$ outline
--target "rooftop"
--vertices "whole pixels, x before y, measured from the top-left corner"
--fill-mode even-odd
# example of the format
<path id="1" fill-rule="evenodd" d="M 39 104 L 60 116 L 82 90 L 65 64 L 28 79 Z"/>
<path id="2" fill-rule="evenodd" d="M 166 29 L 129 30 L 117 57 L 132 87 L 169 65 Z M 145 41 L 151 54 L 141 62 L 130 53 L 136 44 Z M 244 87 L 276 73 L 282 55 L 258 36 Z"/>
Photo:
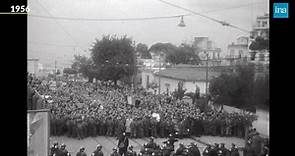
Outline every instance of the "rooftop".
<path id="1" fill-rule="evenodd" d="M 206 81 L 206 68 L 202 67 L 197 68 L 195 67 L 181 67 L 177 68 L 168 68 L 157 73 L 154 74 L 157 76 L 173 79 L 187 81 Z M 219 76 L 220 72 L 212 71 L 209 70 L 208 73 L 208 80 L 210 80 L 214 77 L 215 77 Z"/>

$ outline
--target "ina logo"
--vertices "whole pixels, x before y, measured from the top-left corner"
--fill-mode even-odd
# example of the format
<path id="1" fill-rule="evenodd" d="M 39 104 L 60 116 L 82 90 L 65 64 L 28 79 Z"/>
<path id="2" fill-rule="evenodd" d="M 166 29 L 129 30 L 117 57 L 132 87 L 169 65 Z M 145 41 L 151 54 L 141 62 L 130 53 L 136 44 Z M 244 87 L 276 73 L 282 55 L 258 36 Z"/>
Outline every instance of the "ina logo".
<path id="1" fill-rule="evenodd" d="M 289 18 L 289 13 L 288 15 L 289 10 L 288 7 L 288 3 L 273 3 L 273 18 Z"/>

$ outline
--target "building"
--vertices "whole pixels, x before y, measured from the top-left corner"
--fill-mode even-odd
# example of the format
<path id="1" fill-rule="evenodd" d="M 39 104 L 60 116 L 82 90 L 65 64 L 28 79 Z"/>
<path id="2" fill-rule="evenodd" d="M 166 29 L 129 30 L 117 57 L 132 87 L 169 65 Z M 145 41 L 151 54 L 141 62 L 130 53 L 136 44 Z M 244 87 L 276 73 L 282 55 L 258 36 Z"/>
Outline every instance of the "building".
<path id="1" fill-rule="evenodd" d="M 262 16 L 258 16 L 256 19 L 256 22 L 252 27 L 253 30 L 251 31 L 250 38 L 253 39 L 254 39 L 259 36 L 265 38 L 269 38 L 269 14 L 267 13 Z"/>
<path id="2" fill-rule="evenodd" d="M 217 48 L 214 42 L 209 39 L 209 37 L 195 37 L 194 39 L 193 46 L 194 50 L 195 48 L 195 53 L 199 56 L 201 60 L 201 64 L 204 65 L 208 64 L 210 66 L 215 66 L 220 65 L 221 61 L 220 57 L 221 49 L 222 48 Z M 208 58 L 208 62 L 207 61 Z"/>
<path id="3" fill-rule="evenodd" d="M 228 52 L 226 56 L 225 57 L 225 65 L 233 65 L 237 63 L 238 62 L 248 62 L 246 61 L 250 60 L 249 45 L 248 47 L 249 43 L 249 38 L 244 36 L 238 37 L 235 44 L 234 42 L 229 45 L 228 44 L 227 50 Z"/>
<path id="4" fill-rule="evenodd" d="M 38 73 L 38 65 L 39 59 L 33 58 L 28 58 L 27 61 L 27 72 L 30 73 L 37 75 Z"/>
<path id="5" fill-rule="evenodd" d="M 205 95 L 206 91 L 206 68 L 202 67 L 190 67 L 184 66 L 186 67 L 180 67 L 168 68 L 159 72 L 155 73 L 153 79 L 158 85 L 159 83 L 160 92 L 163 93 L 170 93 L 176 90 L 180 81 L 183 82 L 183 86 L 187 91 L 185 92 L 195 92 L 197 85 L 200 89 L 200 93 Z M 219 76 L 220 72 L 212 71 L 213 70 L 208 70 L 207 90 L 209 87 L 209 81 L 214 77 L 215 77 Z"/>
<path id="6" fill-rule="evenodd" d="M 154 76 L 154 71 L 149 69 L 143 69 L 141 72 L 141 86 L 145 89 L 149 90 L 150 89 L 152 84 L 154 83 L 155 84 L 156 82 Z"/>
<path id="7" fill-rule="evenodd" d="M 266 40 L 270 39 L 269 38 L 269 14 L 267 13 L 262 16 L 258 16 L 256 19 L 256 23 L 253 25 L 252 30 L 250 34 L 250 41 L 253 42 L 258 37 L 260 37 Z M 258 64 L 263 64 L 268 65 L 269 63 L 269 50 L 265 49 L 266 50 L 262 50 L 256 51 L 258 50 L 252 51 L 250 49 L 251 58 L 252 56 L 251 62 Z"/>

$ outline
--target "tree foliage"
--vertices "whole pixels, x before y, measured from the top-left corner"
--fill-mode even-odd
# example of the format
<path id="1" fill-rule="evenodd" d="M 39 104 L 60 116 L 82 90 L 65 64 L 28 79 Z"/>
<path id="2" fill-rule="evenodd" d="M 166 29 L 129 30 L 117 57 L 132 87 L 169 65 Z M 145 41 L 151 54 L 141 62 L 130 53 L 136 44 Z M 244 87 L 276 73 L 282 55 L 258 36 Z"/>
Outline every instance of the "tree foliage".
<path id="1" fill-rule="evenodd" d="M 140 55 L 140 58 L 145 59 L 151 59 L 152 58 L 150 52 L 148 50 L 148 46 L 146 44 L 138 43 L 136 47 L 136 53 L 137 51 Z"/>
<path id="2" fill-rule="evenodd" d="M 63 71 L 64 74 L 77 74 L 77 71 L 72 68 L 64 68 Z"/>
<path id="3" fill-rule="evenodd" d="M 92 78 L 97 78 L 99 74 L 98 73 L 96 68 L 92 60 L 92 58 L 89 58 L 85 56 L 79 55 L 74 55 L 74 60 L 72 66 L 71 66 L 73 70 L 74 70 L 78 73 L 81 73 L 83 76 L 88 78 L 90 82 L 94 79 Z"/>
<path id="4" fill-rule="evenodd" d="M 266 77 L 261 77 L 256 79 L 254 83 L 253 98 L 254 104 L 262 108 L 266 108 L 269 107 L 269 76 L 268 74 L 264 76 Z"/>
<path id="5" fill-rule="evenodd" d="M 195 54 L 195 50 L 192 45 L 186 44 L 181 44 L 180 46 L 176 46 L 170 43 L 157 43 L 153 45 L 152 45 L 149 50 L 150 51 L 154 52 L 157 56 L 158 55 L 162 52 L 164 53 L 165 57 L 165 61 L 168 63 L 176 65 L 177 64 L 191 64 L 198 65 L 200 62 L 200 58 Z"/>
<path id="6" fill-rule="evenodd" d="M 96 41 L 93 46 L 91 50 L 91 56 L 96 69 L 100 75 L 98 79 L 103 80 L 110 80 L 117 84 L 117 80 L 119 80 L 125 77 L 127 77 L 131 78 L 135 70 L 135 49 L 132 45 L 132 41 L 131 39 L 124 36 L 120 38 L 113 36 L 107 35 L 109 36 L 103 36 L 101 40 L 96 39 Z"/>
<path id="7" fill-rule="evenodd" d="M 219 104 L 224 104 L 237 107 L 240 108 L 244 108 L 248 107 L 253 106 L 253 100 L 252 102 L 253 97 L 254 75 L 254 67 L 250 65 L 246 66 L 242 66 L 238 67 L 236 72 L 230 73 L 222 73 L 219 77 L 215 78 L 213 78 L 210 82 L 209 88 L 210 94 L 214 103 Z"/>
<path id="8" fill-rule="evenodd" d="M 256 37 L 255 40 L 256 41 L 254 41 L 250 44 L 249 49 L 254 51 L 259 50 L 257 51 L 264 50 L 269 50 L 269 39 L 265 39 L 261 37 Z"/>
<path id="9" fill-rule="evenodd" d="M 198 65 L 200 62 L 200 58 L 195 54 L 194 49 L 193 47 L 187 44 L 182 44 L 182 45 L 178 47 L 173 51 L 171 53 L 167 54 L 166 61 L 172 64 L 191 64 Z"/>
<path id="10" fill-rule="evenodd" d="M 151 52 L 153 52 L 158 55 L 162 52 L 166 55 L 170 54 L 168 53 L 173 53 L 177 48 L 178 47 L 170 43 L 156 43 L 152 45 L 149 50 Z"/>

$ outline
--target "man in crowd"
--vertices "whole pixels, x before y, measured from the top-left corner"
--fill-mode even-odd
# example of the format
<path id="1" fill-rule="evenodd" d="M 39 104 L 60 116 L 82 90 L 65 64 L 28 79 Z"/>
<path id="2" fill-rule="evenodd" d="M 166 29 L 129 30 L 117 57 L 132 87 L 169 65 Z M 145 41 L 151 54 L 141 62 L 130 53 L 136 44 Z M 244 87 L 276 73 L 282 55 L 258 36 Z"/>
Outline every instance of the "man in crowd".
<path id="1" fill-rule="evenodd" d="M 240 155 L 238 149 L 237 149 L 235 144 L 232 143 L 232 146 L 230 150 L 230 156 L 239 156 Z"/>
<path id="2" fill-rule="evenodd" d="M 104 155 L 102 151 L 102 145 L 98 144 L 96 149 L 92 154 L 92 156 L 103 156 Z"/>
<path id="3" fill-rule="evenodd" d="M 115 147 L 114 146 L 113 151 L 110 156 L 121 156 L 118 152 L 117 148 Z"/>
<path id="4" fill-rule="evenodd" d="M 76 156 L 87 156 L 87 154 L 85 152 L 85 147 L 81 147 L 79 151 L 80 152 L 77 152 Z"/>
<path id="5" fill-rule="evenodd" d="M 184 155 L 186 148 L 183 143 L 180 143 L 179 146 L 180 147 L 176 150 L 175 155 L 180 156 Z"/>
<path id="6" fill-rule="evenodd" d="M 146 148 L 156 149 L 157 148 L 157 144 L 154 142 L 154 138 L 152 137 L 150 137 L 150 140 L 145 147 Z"/>
<path id="7" fill-rule="evenodd" d="M 58 142 L 54 142 L 50 149 L 50 156 L 52 156 L 57 153 L 58 149 L 59 151 Z"/>
<path id="8" fill-rule="evenodd" d="M 128 147 L 128 152 L 127 150 L 126 156 L 137 156 L 136 152 L 133 150 L 133 146 L 132 145 Z"/>
<path id="9" fill-rule="evenodd" d="M 127 151 L 127 149 L 129 145 L 129 140 L 125 133 L 125 131 L 121 137 L 120 137 L 118 142 L 119 154 L 122 156 L 124 154 L 125 155 Z"/>
<path id="10" fill-rule="evenodd" d="M 190 145 L 189 152 L 189 156 L 201 156 L 201 154 L 197 146 L 197 144 L 194 144 L 193 141 Z"/>
<path id="11" fill-rule="evenodd" d="M 208 144 L 206 148 L 204 150 L 202 154 L 204 155 L 202 156 L 214 156 L 213 152 L 211 151 L 213 151 L 212 146 Z"/>
<path id="12" fill-rule="evenodd" d="M 55 155 L 58 156 L 70 156 L 70 153 L 67 151 L 66 146 L 65 144 L 62 144 L 60 150 L 59 154 Z"/>

